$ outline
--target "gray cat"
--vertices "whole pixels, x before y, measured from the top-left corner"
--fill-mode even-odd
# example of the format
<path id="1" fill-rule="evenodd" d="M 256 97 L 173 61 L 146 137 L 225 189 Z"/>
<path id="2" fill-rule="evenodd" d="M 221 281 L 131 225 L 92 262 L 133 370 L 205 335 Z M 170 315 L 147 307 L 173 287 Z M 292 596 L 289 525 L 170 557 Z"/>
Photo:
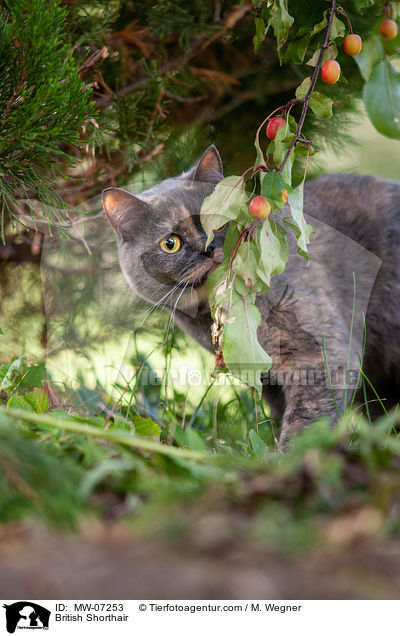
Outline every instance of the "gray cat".
<path id="1" fill-rule="evenodd" d="M 317 229 L 311 240 L 309 265 L 298 254 L 294 237 L 290 238 L 290 258 L 284 274 L 273 278 L 270 291 L 256 299 L 262 318 L 258 333 L 260 343 L 273 359 L 272 369 L 262 377 L 264 395 L 271 408 L 271 415 L 282 420 L 280 440 L 282 446 L 317 418 L 326 415 L 335 421 L 356 391 L 360 394 L 360 366 L 367 379 L 363 400 L 368 402 L 373 415 L 379 405 L 371 384 L 388 409 L 398 402 L 400 391 L 400 185 L 369 176 L 329 175 L 310 181 L 305 185 L 304 204 L 307 220 Z M 137 294 L 152 304 L 166 305 L 178 324 L 205 348 L 213 351 L 210 332 L 212 322 L 205 289 L 207 277 L 223 259 L 224 230 L 216 233 L 213 242 L 205 249 L 206 238 L 199 219 L 202 201 L 223 177 L 222 163 L 216 147 L 210 146 L 192 170 L 178 177 L 168 179 L 135 197 L 122 189 L 110 188 L 103 192 L 103 205 L 116 233 L 120 265 L 129 284 Z"/>

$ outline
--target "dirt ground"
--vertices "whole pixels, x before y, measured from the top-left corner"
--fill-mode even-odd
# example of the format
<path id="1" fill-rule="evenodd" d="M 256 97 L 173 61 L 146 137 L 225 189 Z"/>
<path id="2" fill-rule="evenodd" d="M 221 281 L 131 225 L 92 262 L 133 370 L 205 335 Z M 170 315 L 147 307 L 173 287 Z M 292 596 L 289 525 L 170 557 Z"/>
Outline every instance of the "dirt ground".
<path id="1" fill-rule="evenodd" d="M 102 524 L 94 522 L 81 529 L 77 534 L 58 534 L 31 523 L 8 524 L 0 530 L 0 597 L 6 599 L 275 599 L 400 599 L 400 546 L 394 543 L 363 540 L 338 549 L 320 550 L 292 559 L 259 545 L 232 544 L 221 547 L 184 544 L 180 547 L 147 541 L 134 535 L 130 529 L 120 523 Z"/>

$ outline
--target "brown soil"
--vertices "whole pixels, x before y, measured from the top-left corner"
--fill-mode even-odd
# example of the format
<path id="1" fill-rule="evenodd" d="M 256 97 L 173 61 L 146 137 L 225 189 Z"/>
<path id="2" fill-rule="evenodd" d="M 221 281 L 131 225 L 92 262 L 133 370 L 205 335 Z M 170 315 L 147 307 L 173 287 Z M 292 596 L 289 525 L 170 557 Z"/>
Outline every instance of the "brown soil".
<path id="1" fill-rule="evenodd" d="M 211 546 L 185 543 L 180 547 L 148 541 L 138 537 L 128 528 L 120 523 L 104 524 L 92 522 L 76 533 L 68 535 L 52 532 L 34 524 L 9 524 L 0 530 L 0 597 L 4 599 L 30 598 L 35 599 L 341 599 L 400 599 L 400 545 L 367 540 L 318 550 L 308 554 L 291 558 L 259 545 L 232 544 L 221 549 Z"/>

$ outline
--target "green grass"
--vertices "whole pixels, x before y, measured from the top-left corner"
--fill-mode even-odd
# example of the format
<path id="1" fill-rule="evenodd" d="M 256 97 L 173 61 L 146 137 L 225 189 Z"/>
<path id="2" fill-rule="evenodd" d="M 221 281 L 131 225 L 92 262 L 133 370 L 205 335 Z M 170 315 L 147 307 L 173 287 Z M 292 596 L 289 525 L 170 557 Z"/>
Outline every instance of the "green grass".
<path id="1" fill-rule="evenodd" d="M 395 430 L 400 421 L 400 413 L 391 413 L 372 424 L 353 407 L 344 414 L 336 429 L 326 419 L 315 422 L 311 428 L 295 439 L 289 452 L 282 454 L 275 440 L 277 422 L 271 420 L 263 404 L 247 389 L 234 385 L 229 390 L 212 384 L 200 395 L 191 396 L 163 383 L 152 385 L 142 381 L 149 358 L 136 359 L 136 373 L 125 386 L 121 383 L 115 388 L 120 400 L 111 399 L 100 385 L 96 391 L 83 387 L 74 395 L 81 400 L 67 410 L 55 407 L 43 387 L 44 364 L 29 364 L 21 358 L 0 366 L 0 519 L 2 523 L 35 518 L 58 528 L 75 529 L 88 516 L 94 515 L 101 519 L 117 515 L 146 536 L 177 543 L 206 519 L 218 519 L 218 533 L 229 539 L 272 545 L 289 554 L 314 550 L 335 540 L 338 520 L 348 517 L 366 519 L 365 528 L 362 523 L 354 526 L 358 534 L 372 533 L 381 539 L 400 536 L 400 524 L 396 512 L 400 498 L 400 440 Z M 171 366 L 171 347 L 165 349 L 165 369 Z"/>

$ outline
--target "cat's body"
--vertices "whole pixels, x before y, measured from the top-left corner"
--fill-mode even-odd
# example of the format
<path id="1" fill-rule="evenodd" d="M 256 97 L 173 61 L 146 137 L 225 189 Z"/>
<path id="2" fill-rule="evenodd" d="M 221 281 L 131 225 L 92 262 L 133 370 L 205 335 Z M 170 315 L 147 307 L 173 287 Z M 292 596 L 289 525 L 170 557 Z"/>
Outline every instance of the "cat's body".
<path id="1" fill-rule="evenodd" d="M 331 175 L 308 182 L 305 187 L 304 210 L 317 230 L 311 241 L 309 265 L 298 255 L 294 238 L 290 239 L 290 258 L 284 274 L 273 278 L 270 290 L 256 300 L 263 319 L 258 330 L 259 341 L 275 362 L 271 370 L 263 379 L 265 396 L 272 408 L 272 415 L 282 418 L 281 444 L 319 416 L 330 415 L 334 420 L 356 388 L 363 348 L 363 314 L 367 313 L 363 370 L 389 408 L 396 403 L 400 394 L 400 185 L 369 177 L 350 175 Z M 204 286 L 208 274 L 221 260 L 224 232 L 217 233 L 212 248 L 205 252 L 205 235 L 198 218 L 202 201 L 221 177 L 222 168 L 218 154 L 212 146 L 203 156 L 197 168 L 180 178 L 171 179 L 136 197 L 114 188 L 104 192 L 104 206 L 117 232 L 121 267 L 129 283 L 138 294 L 152 303 L 171 297 L 175 321 L 203 346 L 213 351 L 211 340 L 211 319 Z M 160 248 L 160 240 L 177 235 L 182 243 L 179 251 L 168 253 Z"/>

